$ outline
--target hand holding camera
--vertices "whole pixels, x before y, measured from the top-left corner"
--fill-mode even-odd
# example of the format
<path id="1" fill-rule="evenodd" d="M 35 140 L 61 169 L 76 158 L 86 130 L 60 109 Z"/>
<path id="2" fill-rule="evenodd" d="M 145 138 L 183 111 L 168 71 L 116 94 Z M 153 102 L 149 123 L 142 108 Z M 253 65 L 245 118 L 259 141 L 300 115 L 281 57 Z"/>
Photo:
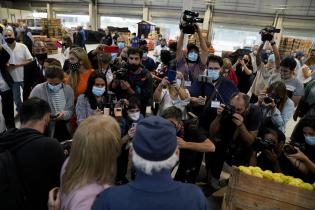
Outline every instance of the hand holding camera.
<path id="1" fill-rule="evenodd" d="M 198 18 L 199 14 L 198 12 L 188 11 L 190 10 L 185 10 L 182 17 L 180 21 L 180 30 L 182 30 L 184 34 L 193 34 L 197 31 L 195 30 L 199 30 L 199 28 L 196 23 L 203 23 L 203 18 Z"/>
<path id="2" fill-rule="evenodd" d="M 232 116 L 232 121 L 237 125 L 235 126 L 239 127 L 243 124 L 244 120 L 244 117 L 241 115 L 237 113 L 234 113 Z"/>
<path id="3" fill-rule="evenodd" d="M 276 28 L 272 26 L 269 26 L 263 29 L 259 32 L 261 35 L 261 40 L 264 42 L 273 40 L 274 34 L 275 33 L 280 33 L 280 29 L 276 29 Z"/>

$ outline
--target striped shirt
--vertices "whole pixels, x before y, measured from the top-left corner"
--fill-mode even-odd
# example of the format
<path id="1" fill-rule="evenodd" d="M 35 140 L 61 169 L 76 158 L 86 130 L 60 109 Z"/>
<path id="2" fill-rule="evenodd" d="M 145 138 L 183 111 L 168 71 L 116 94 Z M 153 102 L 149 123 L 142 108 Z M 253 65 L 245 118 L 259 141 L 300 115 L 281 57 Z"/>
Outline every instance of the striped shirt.
<path id="1" fill-rule="evenodd" d="M 60 112 L 64 112 L 66 103 L 66 97 L 65 99 L 64 89 L 62 88 L 57 92 L 55 92 L 49 91 L 52 101 L 52 115 L 56 115 L 56 113 Z"/>

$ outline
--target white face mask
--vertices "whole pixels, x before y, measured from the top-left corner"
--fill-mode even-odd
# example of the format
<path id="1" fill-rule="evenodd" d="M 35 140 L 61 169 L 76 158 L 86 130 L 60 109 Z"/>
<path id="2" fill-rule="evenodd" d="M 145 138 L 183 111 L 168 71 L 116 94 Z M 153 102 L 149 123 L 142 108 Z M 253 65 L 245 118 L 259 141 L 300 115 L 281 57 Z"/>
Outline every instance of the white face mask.
<path id="1" fill-rule="evenodd" d="M 178 86 L 181 86 L 182 81 L 180 80 L 182 79 L 176 79 L 176 82 Z"/>
<path id="2" fill-rule="evenodd" d="M 131 120 L 136 121 L 140 118 L 140 112 L 130 113 L 128 111 L 128 116 Z"/>

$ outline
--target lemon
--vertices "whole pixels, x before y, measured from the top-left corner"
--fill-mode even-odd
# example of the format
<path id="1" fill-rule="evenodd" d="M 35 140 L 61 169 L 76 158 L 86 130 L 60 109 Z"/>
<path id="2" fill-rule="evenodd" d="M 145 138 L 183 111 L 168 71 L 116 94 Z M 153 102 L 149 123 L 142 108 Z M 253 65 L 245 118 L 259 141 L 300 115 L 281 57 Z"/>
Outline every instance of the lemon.
<path id="1" fill-rule="evenodd" d="M 311 184 L 307 183 L 300 183 L 299 186 L 300 188 L 308 190 L 312 190 L 310 191 L 314 190 L 314 188 Z"/>

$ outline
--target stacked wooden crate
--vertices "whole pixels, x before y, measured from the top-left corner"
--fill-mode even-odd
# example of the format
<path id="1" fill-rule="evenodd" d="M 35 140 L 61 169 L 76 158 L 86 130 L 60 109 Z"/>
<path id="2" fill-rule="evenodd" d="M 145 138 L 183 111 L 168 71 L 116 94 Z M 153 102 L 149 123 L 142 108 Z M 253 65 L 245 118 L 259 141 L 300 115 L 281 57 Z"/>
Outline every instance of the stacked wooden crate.
<path id="1" fill-rule="evenodd" d="M 42 41 L 46 43 L 48 50 L 48 55 L 54 54 L 58 54 L 58 49 L 56 45 L 56 44 L 58 41 L 58 39 L 54 38 L 49 38 L 46 36 L 33 36 L 33 39 L 36 40 Z"/>
<path id="2" fill-rule="evenodd" d="M 43 29 L 49 38 L 58 38 L 56 39 L 61 40 L 62 33 L 61 28 L 62 30 L 61 24 L 61 20 L 59 19 L 50 19 L 44 18 L 42 19 L 41 20 L 41 24 Z"/>
<path id="3" fill-rule="evenodd" d="M 284 57 L 288 56 L 293 55 L 294 52 L 299 51 L 303 51 L 306 56 L 308 55 L 310 50 L 312 46 L 312 42 L 311 40 L 307 40 L 289 37 L 284 37 L 284 35 L 281 39 L 280 43 L 279 50 L 280 55 Z"/>

